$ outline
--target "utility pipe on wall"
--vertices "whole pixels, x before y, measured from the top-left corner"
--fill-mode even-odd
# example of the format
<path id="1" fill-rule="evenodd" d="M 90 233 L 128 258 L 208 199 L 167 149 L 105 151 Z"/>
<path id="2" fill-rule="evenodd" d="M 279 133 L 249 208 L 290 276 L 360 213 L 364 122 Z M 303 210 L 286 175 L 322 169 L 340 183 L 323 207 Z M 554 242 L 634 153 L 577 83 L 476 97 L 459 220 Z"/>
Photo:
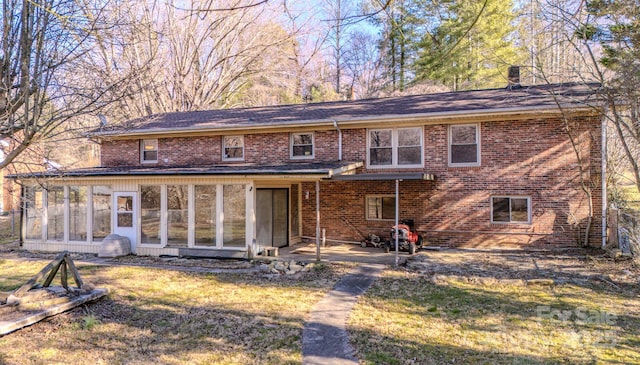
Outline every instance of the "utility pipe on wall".
<path id="1" fill-rule="evenodd" d="M 320 180 L 316 181 L 316 261 L 320 261 L 321 257 L 320 250 L 320 195 L 319 197 L 320 191 Z"/>
<path id="2" fill-rule="evenodd" d="M 602 153 L 601 160 L 601 190 L 602 212 L 602 248 L 604 249 L 607 243 L 607 219 L 608 205 L 606 177 L 607 161 L 607 128 L 606 115 L 602 117 L 601 126 L 602 133 L 601 149 Z"/>
<path id="3" fill-rule="evenodd" d="M 395 190 L 396 199 L 395 204 L 395 267 L 398 267 L 399 257 L 398 258 L 399 244 L 399 237 L 398 231 L 399 231 L 398 227 L 399 223 L 399 181 L 401 180 L 396 179 L 395 182 L 396 183 Z"/>

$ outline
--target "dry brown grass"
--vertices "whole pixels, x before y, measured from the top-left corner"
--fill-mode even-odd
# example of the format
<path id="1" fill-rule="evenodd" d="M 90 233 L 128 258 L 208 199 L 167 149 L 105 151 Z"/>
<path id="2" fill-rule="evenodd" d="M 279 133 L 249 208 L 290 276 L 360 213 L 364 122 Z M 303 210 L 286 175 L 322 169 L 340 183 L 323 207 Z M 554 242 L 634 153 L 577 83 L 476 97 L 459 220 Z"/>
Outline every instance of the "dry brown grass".
<path id="1" fill-rule="evenodd" d="M 589 252 L 537 255 L 528 253 L 496 255 L 476 252 L 461 253 L 443 251 L 417 255 L 427 260 L 409 270 L 388 270 L 359 300 L 349 321 L 350 337 L 361 361 L 367 364 L 565 364 L 640 364 L 640 270 L 628 262 L 620 263 Z M 80 269 L 85 280 L 112 291 L 107 298 L 0 338 L 0 364 L 43 364 L 54 363 L 77 364 L 299 364 L 301 360 L 301 337 L 304 320 L 315 303 L 353 266 L 328 265 L 322 269 L 298 276 L 269 277 L 259 274 L 197 274 L 174 270 L 117 266 L 85 266 Z M 30 261 L 6 255 L 0 261 L 0 291 L 12 290 L 44 266 L 48 260 Z"/>
<path id="2" fill-rule="evenodd" d="M 79 269 L 83 278 L 99 287 L 108 287 L 111 292 L 107 298 L 0 338 L 0 364 L 48 363 L 91 364 L 296 364 L 301 362 L 301 337 L 304 320 L 313 306 L 349 267 L 338 265 L 327 265 L 322 268 L 294 276 L 266 277 L 261 274 L 200 274 L 160 269 L 125 267 L 84 266 Z M 47 261 L 29 262 L 7 259 L 0 261 L 0 290 L 11 290 L 43 267 Z"/>
<path id="3" fill-rule="evenodd" d="M 426 272 L 389 271 L 365 293 L 352 313 L 349 324 L 352 341 L 361 359 L 368 364 L 544 364 L 555 363 L 594 364 L 599 363 L 640 364 L 640 273 L 637 269 L 600 258 L 595 263 L 589 259 L 560 259 L 546 267 L 537 262 L 539 269 L 530 270 L 516 261 L 505 260 L 487 263 L 474 260 L 479 254 L 473 253 L 469 255 L 458 255 L 457 259 L 441 254 L 446 263 L 433 259 Z M 597 266 L 599 270 L 618 266 L 621 276 L 593 276 L 588 272 Z M 560 265 L 565 271 L 556 271 Z"/>

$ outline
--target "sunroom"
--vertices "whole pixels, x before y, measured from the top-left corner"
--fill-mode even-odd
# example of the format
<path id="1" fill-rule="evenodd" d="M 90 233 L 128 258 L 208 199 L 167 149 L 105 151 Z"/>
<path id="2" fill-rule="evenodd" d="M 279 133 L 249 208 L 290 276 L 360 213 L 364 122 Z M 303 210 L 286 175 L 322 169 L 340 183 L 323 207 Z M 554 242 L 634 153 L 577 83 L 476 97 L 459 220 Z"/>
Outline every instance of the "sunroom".
<path id="1" fill-rule="evenodd" d="M 275 166 L 223 166 L 193 168 L 97 168 L 68 171 L 62 176 L 45 173 L 15 176 L 23 185 L 23 210 L 22 239 L 24 248 L 29 250 L 97 253 L 104 238 L 112 233 L 129 238 L 133 254 L 159 256 L 246 257 L 258 253 L 266 246 L 287 245 L 300 237 L 300 183 L 318 180 L 354 170 L 363 164 L 342 162 L 333 164 L 303 163 Z"/>

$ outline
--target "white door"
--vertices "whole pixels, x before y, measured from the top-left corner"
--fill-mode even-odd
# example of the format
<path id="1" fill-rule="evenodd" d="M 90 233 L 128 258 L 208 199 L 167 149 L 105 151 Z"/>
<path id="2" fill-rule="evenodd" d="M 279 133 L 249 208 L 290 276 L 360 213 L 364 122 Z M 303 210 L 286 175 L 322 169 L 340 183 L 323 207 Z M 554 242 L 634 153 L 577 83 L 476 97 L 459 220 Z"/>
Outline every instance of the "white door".
<path id="1" fill-rule="evenodd" d="M 131 245 L 131 249 L 132 253 L 136 253 L 137 239 L 138 223 L 137 192 L 114 192 L 114 215 L 113 219 L 115 223 L 115 234 L 129 238 Z"/>

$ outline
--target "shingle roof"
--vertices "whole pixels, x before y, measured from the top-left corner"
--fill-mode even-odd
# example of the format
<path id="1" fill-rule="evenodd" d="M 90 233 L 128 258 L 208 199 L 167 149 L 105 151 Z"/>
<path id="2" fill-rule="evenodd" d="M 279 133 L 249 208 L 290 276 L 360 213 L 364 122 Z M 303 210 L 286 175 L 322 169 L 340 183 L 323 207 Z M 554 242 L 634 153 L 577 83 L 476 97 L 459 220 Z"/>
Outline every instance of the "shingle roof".
<path id="1" fill-rule="evenodd" d="M 75 178 L 88 177 L 123 176 L 178 176 L 182 175 L 195 176 L 241 176 L 245 175 L 260 176 L 285 175 L 306 175 L 320 177 L 327 177 L 362 166 L 362 162 L 338 161 L 318 162 L 307 163 L 293 162 L 269 165 L 248 163 L 236 164 L 222 164 L 195 166 L 127 166 L 86 168 L 62 171 L 48 171 L 9 175 L 8 178 L 36 178 L 59 177 L 71 177 Z"/>
<path id="2" fill-rule="evenodd" d="M 595 105 L 599 84 L 571 84 L 561 84 L 454 92 L 337 102 L 314 103 L 263 107 L 165 113 L 132 120 L 121 126 L 110 126 L 94 131 L 93 135 L 122 135 L 148 132 L 210 130 L 234 128 L 248 128 L 278 126 L 286 126 L 290 124 L 336 121 L 363 120 L 388 116 L 408 116 L 451 113 L 477 113 L 504 110 L 521 110 L 547 108 L 557 110 L 558 102 L 564 107 L 574 108 Z"/>

